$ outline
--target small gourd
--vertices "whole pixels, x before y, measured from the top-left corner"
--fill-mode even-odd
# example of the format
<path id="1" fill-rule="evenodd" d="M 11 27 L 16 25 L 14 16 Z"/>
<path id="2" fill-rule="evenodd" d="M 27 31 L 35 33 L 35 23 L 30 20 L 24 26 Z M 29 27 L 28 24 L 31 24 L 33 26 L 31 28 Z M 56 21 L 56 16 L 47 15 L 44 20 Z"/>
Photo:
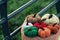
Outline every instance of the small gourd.
<path id="1" fill-rule="evenodd" d="M 42 22 L 37 22 L 33 24 L 34 26 L 38 28 L 38 29 L 42 27 L 46 27 L 46 23 L 45 23 L 41 21 Z"/>
<path id="2" fill-rule="evenodd" d="M 50 24 L 46 27 L 50 29 L 53 34 L 56 34 L 59 30 L 59 26 L 56 22 L 55 24 Z"/>
<path id="3" fill-rule="evenodd" d="M 56 15 L 52 14 L 46 14 L 40 19 L 42 20 L 43 19 L 47 19 L 43 21 L 47 24 L 53 23 L 52 24 L 58 23 L 57 24 L 59 23 L 59 19 Z"/>
<path id="4" fill-rule="evenodd" d="M 38 29 L 37 28 L 33 26 L 28 26 L 30 27 L 25 27 L 24 30 L 24 35 L 28 37 L 34 37 L 38 35 Z"/>
<path id="5" fill-rule="evenodd" d="M 53 27 L 53 24 L 48 24 L 47 29 L 48 27 L 51 31 Z"/>
<path id="6" fill-rule="evenodd" d="M 57 24 L 56 23 L 52 29 L 52 33 L 55 34 L 59 31 L 59 25 Z"/>
<path id="7" fill-rule="evenodd" d="M 51 30 L 45 27 L 43 28 L 41 28 L 38 30 L 38 34 L 41 38 L 45 38 L 50 36 L 51 32 Z"/>
<path id="8" fill-rule="evenodd" d="M 35 16 L 33 13 L 32 15 L 28 15 L 27 18 L 28 18 L 28 22 L 31 22 L 32 23 L 40 21 L 40 16 L 35 14 Z"/>

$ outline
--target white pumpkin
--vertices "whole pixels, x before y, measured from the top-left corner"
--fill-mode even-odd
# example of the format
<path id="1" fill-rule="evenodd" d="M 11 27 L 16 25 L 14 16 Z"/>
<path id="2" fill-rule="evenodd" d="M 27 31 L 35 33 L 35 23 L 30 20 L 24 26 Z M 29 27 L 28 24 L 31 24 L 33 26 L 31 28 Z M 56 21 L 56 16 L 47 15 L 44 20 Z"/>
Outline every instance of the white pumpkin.
<path id="1" fill-rule="evenodd" d="M 51 24 L 59 23 L 59 18 L 54 14 L 46 14 L 40 19 L 42 20 L 43 19 L 47 19 L 43 21 L 46 23 L 46 24 L 53 23 Z M 50 18 L 50 16 L 51 16 L 51 17 Z"/>
<path id="2" fill-rule="evenodd" d="M 50 22 L 49 18 L 48 20 L 47 18 L 44 22 L 47 24 L 51 23 Z"/>
<path id="3" fill-rule="evenodd" d="M 48 18 L 50 14 L 46 13 L 48 14 L 43 15 L 43 17 L 41 19 L 47 18 L 46 19 Z"/>
<path id="4" fill-rule="evenodd" d="M 56 23 L 59 23 L 59 19 L 56 15 L 52 14 L 53 16 L 54 17 L 50 18 L 50 23 L 54 23 L 52 24 Z"/>

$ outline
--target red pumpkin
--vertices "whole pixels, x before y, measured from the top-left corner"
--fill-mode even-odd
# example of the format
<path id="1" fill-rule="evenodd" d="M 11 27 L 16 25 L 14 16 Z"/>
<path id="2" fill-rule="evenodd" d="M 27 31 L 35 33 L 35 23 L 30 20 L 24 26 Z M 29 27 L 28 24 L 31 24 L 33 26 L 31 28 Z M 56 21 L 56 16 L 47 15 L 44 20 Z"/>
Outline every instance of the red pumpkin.
<path id="1" fill-rule="evenodd" d="M 33 25 L 39 29 L 39 28 L 43 26 L 39 26 L 41 25 L 37 22 L 33 24 Z"/>
<path id="2" fill-rule="evenodd" d="M 46 27 L 46 23 L 42 22 L 40 22 L 40 23 L 42 27 Z"/>
<path id="3" fill-rule="evenodd" d="M 42 22 L 35 22 L 33 25 L 38 28 L 38 29 L 42 27 L 46 27 L 46 23 Z"/>
<path id="4" fill-rule="evenodd" d="M 51 33 L 50 29 L 49 29 L 45 27 L 44 28 L 40 28 L 38 31 L 38 35 L 43 38 L 49 37 Z"/>

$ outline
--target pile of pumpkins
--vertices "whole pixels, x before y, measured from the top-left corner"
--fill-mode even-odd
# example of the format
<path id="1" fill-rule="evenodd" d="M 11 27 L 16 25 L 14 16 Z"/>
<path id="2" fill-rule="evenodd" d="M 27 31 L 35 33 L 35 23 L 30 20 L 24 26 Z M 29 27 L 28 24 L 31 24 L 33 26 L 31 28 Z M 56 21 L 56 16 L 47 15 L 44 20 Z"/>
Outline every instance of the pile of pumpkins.
<path id="1" fill-rule="evenodd" d="M 59 22 L 59 19 L 56 15 L 52 14 L 46 14 L 42 16 L 42 19 L 39 15 L 33 14 L 32 15 L 28 15 L 27 18 L 27 23 L 23 31 L 24 31 L 24 35 L 28 37 L 34 37 L 38 36 L 42 38 L 44 38 L 48 37 L 52 34 L 56 34 L 59 30 L 59 24 L 58 26 Z"/>

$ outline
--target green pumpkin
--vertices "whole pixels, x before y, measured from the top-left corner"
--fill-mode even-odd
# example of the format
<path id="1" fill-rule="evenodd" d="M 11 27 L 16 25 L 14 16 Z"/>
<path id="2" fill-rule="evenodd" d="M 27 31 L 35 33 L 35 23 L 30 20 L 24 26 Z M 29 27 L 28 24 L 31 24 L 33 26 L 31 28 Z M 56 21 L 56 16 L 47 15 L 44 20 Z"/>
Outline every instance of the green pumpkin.
<path id="1" fill-rule="evenodd" d="M 29 27 L 24 28 L 24 35 L 30 37 L 34 37 L 38 35 L 38 29 L 37 28 L 33 26 L 29 26 Z"/>

